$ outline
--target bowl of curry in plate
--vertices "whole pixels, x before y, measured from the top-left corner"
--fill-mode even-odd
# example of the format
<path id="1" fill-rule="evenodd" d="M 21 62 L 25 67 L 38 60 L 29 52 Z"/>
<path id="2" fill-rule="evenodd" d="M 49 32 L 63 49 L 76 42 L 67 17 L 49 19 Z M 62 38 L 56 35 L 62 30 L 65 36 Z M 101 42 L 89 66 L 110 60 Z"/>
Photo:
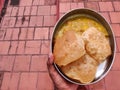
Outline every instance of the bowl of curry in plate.
<path id="1" fill-rule="evenodd" d="M 111 68 L 113 64 L 115 55 L 115 49 L 116 47 L 114 34 L 110 25 L 107 21 L 102 15 L 95 11 L 90 9 L 86 9 L 84 8 L 82 9 L 75 9 L 68 12 L 60 18 L 54 27 L 54 30 L 52 36 L 50 45 L 51 51 L 52 53 L 53 51 L 54 59 L 54 65 L 59 74 L 65 79 L 70 82 L 75 84 L 82 85 L 88 85 L 93 84 L 99 81 L 105 77 L 107 75 Z"/>

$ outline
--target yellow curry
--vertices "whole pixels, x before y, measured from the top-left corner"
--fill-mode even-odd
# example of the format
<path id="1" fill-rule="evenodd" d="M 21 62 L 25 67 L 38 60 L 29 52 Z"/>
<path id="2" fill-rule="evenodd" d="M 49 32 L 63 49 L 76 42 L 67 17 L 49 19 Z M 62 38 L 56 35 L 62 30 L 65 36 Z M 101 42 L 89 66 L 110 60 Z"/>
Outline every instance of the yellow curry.
<path id="1" fill-rule="evenodd" d="M 90 27 L 94 27 L 98 29 L 99 31 L 104 33 L 105 36 L 108 36 L 108 33 L 105 28 L 102 24 L 95 20 L 84 16 L 85 17 L 78 17 L 71 19 L 68 20 L 63 23 L 61 27 L 60 27 L 58 32 L 57 33 L 56 37 L 59 37 L 63 35 L 65 31 L 70 30 L 74 30 L 78 33 L 81 34 Z"/>

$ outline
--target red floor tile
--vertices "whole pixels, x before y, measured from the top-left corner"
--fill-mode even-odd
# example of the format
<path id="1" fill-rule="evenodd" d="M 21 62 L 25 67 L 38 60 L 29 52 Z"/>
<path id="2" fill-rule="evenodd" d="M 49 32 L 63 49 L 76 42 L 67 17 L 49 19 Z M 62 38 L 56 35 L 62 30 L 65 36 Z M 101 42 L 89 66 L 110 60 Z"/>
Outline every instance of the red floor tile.
<path id="1" fill-rule="evenodd" d="M 8 54 L 9 49 L 10 45 L 10 42 L 8 41 L 2 41 L 4 42 L 0 42 L 0 47 L 3 47 L 1 48 L 0 48 L 0 52 L 1 56 L 3 54 Z"/>
<path id="2" fill-rule="evenodd" d="M 101 1 L 99 0 L 87 0 L 90 1 Z"/>
<path id="3" fill-rule="evenodd" d="M 12 71 L 13 67 L 13 63 L 14 63 L 15 56 L 0 56 L 0 71 Z"/>
<path id="4" fill-rule="evenodd" d="M 117 52 L 120 52 L 120 38 L 116 38 L 116 40 L 117 46 L 119 51 Z"/>
<path id="5" fill-rule="evenodd" d="M 24 54 L 25 52 L 25 41 L 19 41 L 18 47 L 17 50 L 17 54 Z"/>
<path id="6" fill-rule="evenodd" d="M 12 40 L 18 40 L 19 38 L 20 29 L 18 28 L 12 28 L 13 30 L 12 36 Z"/>
<path id="7" fill-rule="evenodd" d="M 94 10 L 99 11 L 99 9 L 98 2 L 86 2 L 85 5 L 86 8 L 89 8 Z"/>
<path id="8" fill-rule="evenodd" d="M 25 54 L 40 54 L 40 51 L 41 41 L 27 41 L 26 44 L 25 50 Z"/>
<path id="9" fill-rule="evenodd" d="M 10 40 L 12 36 L 13 29 L 12 28 L 8 28 L 6 31 L 6 36 L 5 34 L 4 40 Z"/>
<path id="10" fill-rule="evenodd" d="M 21 27 L 28 27 L 29 23 L 30 16 L 23 16 L 20 23 L 21 23 Z"/>
<path id="11" fill-rule="evenodd" d="M 3 25 L 0 27 L 9 27 L 10 19 L 10 17 L 4 17 L 1 24 Z"/>
<path id="12" fill-rule="evenodd" d="M 43 26 L 43 21 L 44 23 L 43 19 L 43 16 L 37 16 L 36 25 L 39 26 Z"/>
<path id="13" fill-rule="evenodd" d="M 25 6 L 24 15 L 30 15 L 31 8 L 32 7 L 28 6 L 26 8 Z"/>
<path id="14" fill-rule="evenodd" d="M 20 77 L 20 73 L 12 73 L 12 75 L 10 79 L 9 90 L 17 90 L 18 88 L 19 81 Z"/>
<path id="15" fill-rule="evenodd" d="M 50 28 L 36 28 L 35 30 L 35 34 L 34 39 L 42 39 L 45 40 L 43 39 L 48 39 L 49 29 Z"/>
<path id="16" fill-rule="evenodd" d="M 38 11 L 37 15 L 50 15 L 50 6 L 38 6 Z"/>
<path id="17" fill-rule="evenodd" d="M 18 16 L 23 16 L 24 10 L 26 8 L 22 7 L 19 7 L 18 14 Z"/>
<path id="18" fill-rule="evenodd" d="M 50 50 L 50 45 L 49 41 L 42 41 L 41 52 L 41 54 L 49 54 Z"/>
<path id="19" fill-rule="evenodd" d="M 65 2 L 63 3 L 67 2 L 65 3 L 70 2 L 73 0 L 60 0 L 60 2 Z"/>
<path id="20" fill-rule="evenodd" d="M 39 3 L 40 1 L 44 1 L 45 0 L 33 0 L 32 6 L 33 5 L 39 5 Z M 44 3 L 43 4 L 44 6 Z"/>
<path id="21" fill-rule="evenodd" d="M 16 22 L 15 27 L 22 27 L 22 17 L 17 17 L 17 18 Z"/>
<path id="22" fill-rule="evenodd" d="M 48 56 L 46 55 L 39 55 L 41 56 L 34 55 L 36 56 L 32 56 L 31 66 L 30 71 L 47 71 L 47 66 L 46 63 L 47 65 Z"/>
<path id="23" fill-rule="evenodd" d="M 43 16 L 31 16 L 29 26 L 42 26 L 43 24 Z"/>
<path id="24" fill-rule="evenodd" d="M 120 74 L 120 71 L 113 71 L 109 72 L 109 73 L 105 79 L 106 89 L 107 90 L 119 90 L 120 88 L 120 84 L 119 86 L 120 80 L 120 76 L 119 78 Z"/>
<path id="25" fill-rule="evenodd" d="M 116 46 L 116 51 L 118 54 L 119 51 L 117 43 Z"/>
<path id="26" fill-rule="evenodd" d="M 85 0 L 73 0 L 73 2 L 80 2 Z"/>
<path id="27" fill-rule="evenodd" d="M 113 6 L 114 4 L 115 11 L 120 11 L 120 2 L 119 1 L 115 1 L 114 3 L 113 1 Z"/>
<path id="28" fill-rule="evenodd" d="M 84 4 L 85 3 L 79 2 L 78 4 L 78 8 L 84 8 L 85 7 Z"/>
<path id="29" fill-rule="evenodd" d="M 17 49 L 18 45 L 18 41 L 11 41 L 10 47 L 9 50 L 9 54 L 16 54 Z"/>
<path id="30" fill-rule="evenodd" d="M 9 90 L 16 90 L 18 87 L 18 85 L 20 73 L 12 73 L 10 79 L 11 80 L 7 82 L 9 82 L 9 87 L 8 85 Z M 3 90 L 4 90 L 4 89 L 3 88 Z"/>
<path id="31" fill-rule="evenodd" d="M 103 78 L 102 80 L 101 80 L 98 82 L 92 85 L 89 85 L 89 89 L 92 90 L 106 90 L 105 82 Z"/>
<path id="32" fill-rule="evenodd" d="M 120 53 L 116 53 L 115 59 L 114 62 L 112 69 L 113 70 L 120 70 L 119 60 L 120 58 Z"/>
<path id="33" fill-rule="evenodd" d="M 29 26 L 36 26 L 37 16 L 32 16 L 31 15 L 30 20 Z"/>
<path id="34" fill-rule="evenodd" d="M 37 6 L 32 6 L 31 9 L 31 15 L 37 15 Z"/>
<path id="35" fill-rule="evenodd" d="M 20 74 L 21 73 L 6 73 L 5 72 L 3 81 L 2 85 L 1 90 L 9 90 L 7 89 L 12 90 L 17 90 L 18 89 L 18 85 Z"/>
<path id="36" fill-rule="evenodd" d="M 110 16 L 112 24 L 113 23 L 120 23 L 120 19 L 119 15 L 120 17 L 120 12 L 110 12 Z"/>
<path id="37" fill-rule="evenodd" d="M 60 7 L 59 10 L 60 8 L 60 13 L 64 13 L 70 10 L 70 3 L 60 3 Z"/>
<path id="38" fill-rule="evenodd" d="M 44 5 L 45 4 L 45 0 L 39 0 L 39 5 Z M 37 1 L 37 3 L 38 3 L 38 2 Z"/>
<path id="39" fill-rule="evenodd" d="M 115 35 L 116 36 L 120 36 L 120 28 L 119 30 L 120 26 L 119 24 L 111 24 L 113 31 Z"/>
<path id="40" fill-rule="evenodd" d="M 51 6 L 51 13 L 49 14 L 54 15 L 55 15 L 57 11 L 56 10 L 57 6 L 56 8 L 56 5 L 52 5 L 54 6 Z"/>
<path id="41" fill-rule="evenodd" d="M 8 7 L 6 11 L 6 12 L 5 16 L 10 16 L 12 11 L 13 7 Z"/>
<path id="42" fill-rule="evenodd" d="M 27 36 L 27 30 L 28 32 L 27 28 L 21 28 L 19 36 L 19 40 L 26 40 Z"/>
<path id="43" fill-rule="evenodd" d="M 52 38 L 52 36 L 54 29 L 52 26 L 50 29 L 49 36 L 50 41 Z"/>
<path id="44" fill-rule="evenodd" d="M 99 2 L 100 10 L 101 11 L 114 11 L 113 7 L 112 2 Z"/>
<path id="45" fill-rule="evenodd" d="M 0 30 L 0 40 L 3 40 L 5 35 L 5 30 Z"/>
<path id="46" fill-rule="evenodd" d="M 43 26 L 54 26 L 56 21 L 56 16 L 44 16 L 44 22 Z"/>
<path id="47" fill-rule="evenodd" d="M 44 5 L 55 5 L 57 1 L 55 0 L 44 0 Z"/>
<path id="48" fill-rule="evenodd" d="M 5 73 L 4 76 L 3 82 L 2 83 L 1 90 L 8 90 L 10 84 L 10 80 L 11 74 L 9 73 Z"/>
<path id="49" fill-rule="evenodd" d="M 34 34 L 34 28 L 27 28 L 27 37 L 26 35 L 27 40 L 33 40 Z"/>
<path id="50" fill-rule="evenodd" d="M 71 9 L 75 9 L 78 8 L 78 3 L 71 3 L 70 7 L 71 5 Z"/>
<path id="51" fill-rule="evenodd" d="M 29 71 L 30 64 L 31 58 L 30 56 L 16 56 L 14 66 L 14 71 Z"/>
<path id="52" fill-rule="evenodd" d="M 16 18 L 17 17 L 12 17 L 10 18 L 9 27 L 14 27 L 15 26 Z"/>
<path id="53" fill-rule="evenodd" d="M 110 23 L 111 23 L 109 15 L 109 13 L 105 12 L 101 12 L 103 13 L 99 13 Z"/>
<path id="54" fill-rule="evenodd" d="M 42 26 L 43 24 L 43 16 L 31 16 L 29 26 L 33 26 L 31 27 L 38 26 Z"/>
<path id="55" fill-rule="evenodd" d="M 22 73 L 20 79 L 19 89 L 17 90 L 37 90 L 36 85 L 37 85 L 37 81 L 38 73 Z"/>
<path id="56" fill-rule="evenodd" d="M 17 15 L 19 8 L 17 7 L 13 7 L 11 14 L 11 16 L 17 16 Z"/>
<path id="57" fill-rule="evenodd" d="M 20 0 L 20 6 L 28 6 L 32 5 L 32 1 L 34 0 Z"/>
<path id="58" fill-rule="evenodd" d="M 37 89 L 40 90 L 53 90 L 53 84 L 50 78 L 48 73 L 39 73 L 38 80 Z"/>

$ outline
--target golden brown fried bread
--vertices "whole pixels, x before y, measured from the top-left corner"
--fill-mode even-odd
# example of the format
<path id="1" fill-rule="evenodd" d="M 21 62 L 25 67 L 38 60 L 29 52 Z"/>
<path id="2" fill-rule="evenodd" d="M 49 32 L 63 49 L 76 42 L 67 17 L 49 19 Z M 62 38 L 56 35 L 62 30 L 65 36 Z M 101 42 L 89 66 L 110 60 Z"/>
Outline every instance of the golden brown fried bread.
<path id="1" fill-rule="evenodd" d="M 111 48 L 109 42 L 105 36 L 103 36 L 105 35 L 96 29 L 97 28 L 92 27 L 90 28 L 83 33 L 82 36 L 85 41 L 86 47 L 86 52 L 92 57 L 100 63 L 106 59 L 110 54 L 111 56 Z"/>
<path id="2" fill-rule="evenodd" d="M 64 66 L 78 59 L 85 54 L 85 47 L 84 42 L 80 35 L 76 34 L 76 32 L 71 30 L 67 31 L 63 34 L 63 36 L 56 39 L 54 46 L 53 55 L 54 53 L 55 63 L 60 66 Z"/>
<path id="3" fill-rule="evenodd" d="M 101 41 L 106 40 L 106 38 L 104 34 L 96 29 L 95 27 L 92 27 L 88 28 L 84 33 L 83 31 L 82 37 L 86 43 L 88 43 L 92 41 Z"/>
<path id="4" fill-rule="evenodd" d="M 86 54 L 87 55 L 85 55 L 76 61 L 69 64 L 65 66 L 61 67 L 62 70 L 64 74 L 70 78 L 80 81 L 82 83 L 88 83 L 94 80 L 98 64 L 97 64 L 96 60 L 93 59 L 93 58 Z"/>

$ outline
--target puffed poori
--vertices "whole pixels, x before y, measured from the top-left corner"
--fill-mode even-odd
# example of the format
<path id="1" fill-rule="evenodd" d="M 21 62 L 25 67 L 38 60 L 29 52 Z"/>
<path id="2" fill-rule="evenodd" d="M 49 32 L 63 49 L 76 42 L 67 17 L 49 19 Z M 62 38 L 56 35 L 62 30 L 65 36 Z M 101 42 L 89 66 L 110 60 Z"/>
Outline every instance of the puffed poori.
<path id="1" fill-rule="evenodd" d="M 82 36 L 86 43 L 85 42 L 86 46 L 86 52 L 92 57 L 96 60 L 97 60 L 98 63 L 100 63 L 104 61 L 110 54 L 111 56 L 111 49 L 110 44 L 108 40 L 104 35 L 104 34 L 96 29 L 97 28 L 92 27 L 90 28 L 83 33 Z"/>
<path id="2" fill-rule="evenodd" d="M 92 81 L 93 81 L 93 80 L 95 76 L 98 64 L 97 64 L 96 60 L 93 59 L 93 58 L 86 54 L 86 55 L 83 56 L 79 59 L 74 62 L 71 63 L 65 66 L 61 67 L 62 70 L 65 74 L 66 75 L 70 78 L 80 81 L 82 83 L 88 83 Z"/>
<path id="3" fill-rule="evenodd" d="M 85 45 L 83 40 L 80 35 L 79 35 L 72 30 L 68 30 L 70 31 L 66 31 L 62 37 L 57 38 L 55 42 L 53 54 L 54 54 L 55 62 L 56 64 L 60 66 L 64 66 L 78 59 L 85 54 Z"/>

